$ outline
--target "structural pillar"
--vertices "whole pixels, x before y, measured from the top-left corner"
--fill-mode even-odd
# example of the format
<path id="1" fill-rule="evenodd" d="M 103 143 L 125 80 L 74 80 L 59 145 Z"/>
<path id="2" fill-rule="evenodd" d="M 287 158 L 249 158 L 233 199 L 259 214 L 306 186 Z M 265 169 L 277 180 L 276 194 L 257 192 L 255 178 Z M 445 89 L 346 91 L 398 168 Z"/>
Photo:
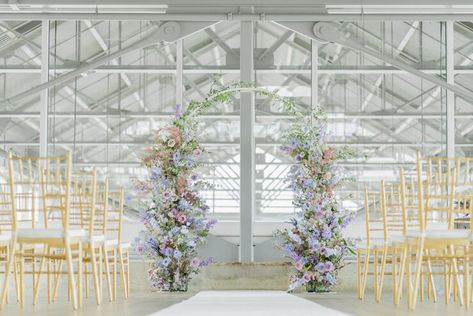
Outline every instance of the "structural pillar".
<path id="1" fill-rule="evenodd" d="M 446 110 L 446 151 L 448 157 L 455 157 L 455 93 L 451 90 L 447 88 L 446 95 L 446 99 L 447 103 Z M 446 24 L 446 79 L 448 84 L 455 85 L 454 53 L 454 21 L 447 21 Z"/>
<path id="2" fill-rule="evenodd" d="M 240 102 L 240 250 L 239 257 L 241 262 L 251 262 L 254 260 L 253 244 L 253 223 L 255 207 L 255 147 L 254 132 L 255 106 L 254 93 L 246 91 L 241 93 Z M 254 32 L 254 26 L 253 22 L 247 21 L 242 21 L 240 28 L 240 36 L 241 40 L 240 49 L 240 79 L 244 82 L 254 82 L 254 58 L 253 54 Z"/>
<path id="3" fill-rule="evenodd" d="M 317 41 L 313 40 L 311 40 L 311 102 L 312 108 L 313 108 L 318 105 L 319 102 L 318 97 L 318 45 Z"/>
<path id="4" fill-rule="evenodd" d="M 179 104 L 183 106 L 183 39 L 178 39 L 176 45 L 176 91 L 175 89 L 176 97 L 176 104 Z"/>
<path id="5" fill-rule="evenodd" d="M 48 126 L 49 122 L 48 118 L 49 104 L 49 89 L 43 89 L 40 94 L 40 141 L 39 156 L 48 156 L 48 134 L 49 128 Z M 41 51 L 41 83 L 45 83 L 49 81 L 49 48 L 50 41 L 49 37 L 50 33 L 50 24 L 49 20 L 42 20 Z"/>

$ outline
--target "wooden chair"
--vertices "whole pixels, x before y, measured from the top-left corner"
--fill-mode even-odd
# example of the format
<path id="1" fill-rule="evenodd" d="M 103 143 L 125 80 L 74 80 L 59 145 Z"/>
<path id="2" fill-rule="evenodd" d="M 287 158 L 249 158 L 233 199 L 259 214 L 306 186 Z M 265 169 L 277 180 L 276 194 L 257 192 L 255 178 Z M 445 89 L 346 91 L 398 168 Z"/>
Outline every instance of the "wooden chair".
<path id="1" fill-rule="evenodd" d="M 384 247 L 385 241 L 387 239 L 385 223 L 383 213 L 381 192 L 370 192 L 365 189 L 365 224 L 366 240 L 364 243 L 357 245 L 357 290 L 359 299 L 363 299 L 364 297 L 368 275 L 374 275 L 374 289 L 375 295 L 377 298 L 378 290 L 378 275 L 379 277 L 378 265 L 379 261 L 377 257 L 379 247 Z M 369 272 L 369 266 L 373 264 L 373 272 Z"/>
<path id="2" fill-rule="evenodd" d="M 125 299 L 127 299 L 129 295 L 130 285 L 130 281 L 129 250 L 131 246 L 131 242 L 124 242 L 122 239 L 123 205 L 124 193 L 122 188 L 120 191 L 109 191 L 108 196 L 108 200 L 109 202 L 107 210 L 107 232 L 108 232 L 106 244 L 107 250 L 113 254 L 114 258 L 117 256 L 124 295 Z M 116 277 L 117 279 L 116 258 L 113 265 L 113 277 L 112 281 L 113 285 L 114 300 L 116 299 L 117 285 Z"/>
<path id="3" fill-rule="evenodd" d="M 464 263 L 464 295 L 459 293 L 460 303 L 468 307 L 470 301 L 464 297 L 469 298 L 469 281 L 468 254 L 470 239 L 470 230 L 453 230 L 455 192 L 457 184 L 456 179 L 458 158 L 449 158 L 431 157 L 427 158 L 427 173 L 424 175 L 420 153 L 417 153 L 417 173 L 419 221 L 419 232 L 407 232 L 402 259 L 401 270 L 401 276 L 406 271 L 408 290 L 408 305 L 410 309 L 415 309 L 417 301 L 421 279 L 423 263 L 427 260 L 444 262 L 445 266 L 444 280 L 445 288 L 445 297 L 447 304 L 450 296 L 450 285 L 449 278 L 452 274 L 456 283 L 460 285 L 458 263 L 462 259 Z M 414 282 L 412 283 L 410 270 L 411 252 L 415 250 Z M 439 228 L 438 223 L 443 223 L 444 227 Z"/>
<path id="4" fill-rule="evenodd" d="M 46 261 L 52 257 L 51 249 L 63 249 L 69 283 L 69 290 L 71 294 L 73 309 L 77 309 L 79 305 L 73 265 L 75 260 L 78 264 L 78 280 L 82 279 L 82 240 L 88 235 L 84 229 L 73 229 L 70 224 L 71 172 L 71 152 L 61 156 L 49 157 L 16 157 L 10 151 L 8 162 L 12 214 L 17 214 L 16 200 L 15 196 L 17 192 L 23 192 L 23 188 L 39 193 L 43 215 L 43 228 L 18 228 L 16 215 L 13 216 L 13 226 L 10 248 L 11 254 L 8 259 L 8 263 L 0 299 L 0 308 L 3 308 L 6 302 L 9 275 L 13 268 L 16 255 L 23 256 L 21 250 L 25 244 L 43 246 L 43 252 L 32 254 L 33 258 L 41 259 L 37 278 L 34 285 L 33 303 L 37 303 L 40 277 L 45 267 Z M 80 292 L 80 280 L 78 283 Z M 25 169 L 29 172 L 24 174 Z"/>

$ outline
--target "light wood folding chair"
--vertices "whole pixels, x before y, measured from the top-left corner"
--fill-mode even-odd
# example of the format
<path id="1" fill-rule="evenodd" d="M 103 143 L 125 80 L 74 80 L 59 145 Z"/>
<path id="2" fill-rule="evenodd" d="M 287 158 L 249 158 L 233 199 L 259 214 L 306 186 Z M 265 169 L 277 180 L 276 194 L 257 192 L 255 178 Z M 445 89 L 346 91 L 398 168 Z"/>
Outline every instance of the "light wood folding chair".
<path id="1" fill-rule="evenodd" d="M 387 238 L 386 229 L 382 205 L 382 196 L 381 192 L 371 192 L 365 189 L 365 222 L 366 242 L 357 245 L 357 290 L 359 299 L 363 299 L 365 292 L 368 275 L 374 275 L 374 289 L 375 297 L 377 297 L 378 289 L 378 275 L 379 277 L 378 265 L 379 261 L 377 257 L 378 253 L 375 249 L 380 249 L 377 247 L 383 247 Z M 373 267 L 373 272 L 368 271 L 371 264 Z"/>
<path id="2" fill-rule="evenodd" d="M 453 229 L 455 209 L 454 205 L 455 197 L 458 158 L 428 157 L 426 162 L 427 166 L 427 171 L 424 177 L 423 166 L 419 151 L 417 157 L 417 178 L 419 206 L 420 231 L 407 233 L 401 268 L 401 274 L 407 269 L 407 285 L 409 290 L 408 305 L 410 309 L 415 309 L 421 282 L 423 263 L 427 260 L 444 262 L 444 288 L 446 303 L 448 303 L 451 291 L 450 284 L 450 277 L 454 276 L 454 283 L 461 285 L 458 264 L 459 260 L 464 261 L 464 287 L 458 293 L 461 304 L 469 305 L 469 300 L 463 297 L 469 297 L 468 266 L 468 256 L 470 231 Z M 412 283 L 410 270 L 411 262 L 411 251 L 415 250 L 414 279 Z M 438 226 L 442 223 L 443 227 Z"/>
<path id="3" fill-rule="evenodd" d="M 33 303 L 37 303 L 40 277 L 43 272 L 47 260 L 53 257 L 52 249 L 64 249 L 64 257 L 67 264 L 67 271 L 73 308 L 78 309 L 78 297 L 73 265 L 75 260 L 78 264 L 78 280 L 82 278 L 81 272 L 82 252 L 82 241 L 87 235 L 84 229 L 74 229 L 70 227 L 71 167 L 72 160 L 70 152 L 62 156 L 48 157 L 16 157 L 10 151 L 8 160 L 9 170 L 9 179 L 12 208 L 13 213 L 16 214 L 16 192 L 23 192 L 25 188 L 39 193 L 43 212 L 43 227 L 27 228 L 18 228 L 16 216 L 12 217 L 14 221 L 10 248 L 11 254 L 8 260 L 8 264 L 0 300 L 0 309 L 5 306 L 8 283 L 8 277 L 13 268 L 16 255 L 22 256 L 23 245 L 42 245 L 44 251 L 27 255 L 31 257 L 41 259 L 38 274 L 34 284 Z M 25 168 L 32 171 L 25 174 Z M 34 170 L 26 168 L 34 165 Z"/>
<path id="4" fill-rule="evenodd" d="M 108 234 L 106 243 L 107 247 L 107 250 L 112 252 L 114 257 L 116 258 L 113 265 L 112 280 L 114 292 L 114 299 L 116 299 L 117 286 L 117 282 L 116 280 L 118 272 L 116 268 L 116 259 L 118 259 L 118 262 L 125 300 L 128 298 L 130 289 L 130 281 L 129 250 L 131 246 L 131 242 L 124 242 L 122 239 L 124 196 L 123 188 L 119 191 L 109 191 L 108 196 L 108 200 L 109 202 L 107 210 L 107 232 Z"/>

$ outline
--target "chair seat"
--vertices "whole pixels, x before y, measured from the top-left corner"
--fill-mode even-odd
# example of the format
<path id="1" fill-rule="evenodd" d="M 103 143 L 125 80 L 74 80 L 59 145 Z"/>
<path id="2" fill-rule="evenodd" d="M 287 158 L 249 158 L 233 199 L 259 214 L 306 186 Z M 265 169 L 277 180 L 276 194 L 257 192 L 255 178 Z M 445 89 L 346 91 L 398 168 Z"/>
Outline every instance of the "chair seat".
<path id="1" fill-rule="evenodd" d="M 131 242 L 121 242 L 119 246 L 119 244 L 118 239 L 107 239 L 105 242 L 105 246 L 114 247 L 118 247 L 118 245 L 121 249 L 130 248 L 131 246 Z"/>
<path id="2" fill-rule="evenodd" d="M 103 235 L 95 235 L 91 237 L 87 235 L 88 236 L 84 236 L 82 240 L 85 242 L 93 242 L 97 243 L 104 242 L 105 240 L 105 236 Z"/>
<path id="3" fill-rule="evenodd" d="M 106 240 L 105 241 L 105 246 L 118 246 L 118 239 L 108 239 Z"/>
<path id="4" fill-rule="evenodd" d="M 368 244 L 367 241 L 364 241 L 356 246 L 357 249 L 371 249 L 374 247 L 384 246 L 385 244 L 385 240 L 380 238 L 381 239 L 371 239 L 368 246 Z"/>
<path id="5" fill-rule="evenodd" d="M 87 236 L 86 230 L 80 229 L 68 230 L 66 231 L 62 229 L 17 229 L 17 238 L 34 239 L 38 239 L 45 238 L 43 239 L 64 238 L 67 236 L 71 238 L 83 238 Z"/>
<path id="6" fill-rule="evenodd" d="M 411 232 L 407 233 L 407 237 L 419 238 L 423 237 L 427 239 L 466 239 L 471 238 L 471 232 L 468 230 L 430 230 L 432 231 L 420 232 Z"/>
<path id="7" fill-rule="evenodd" d="M 126 248 L 130 248 L 131 246 L 131 242 L 123 242 L 120 244 L 120 248 L 124 249 Z"/>

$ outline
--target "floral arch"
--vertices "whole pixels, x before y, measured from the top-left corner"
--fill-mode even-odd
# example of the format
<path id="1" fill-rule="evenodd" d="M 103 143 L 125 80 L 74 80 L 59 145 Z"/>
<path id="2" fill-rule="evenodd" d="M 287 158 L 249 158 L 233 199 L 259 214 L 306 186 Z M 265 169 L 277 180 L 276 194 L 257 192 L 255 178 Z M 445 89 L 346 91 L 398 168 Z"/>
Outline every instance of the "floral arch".
<path id="1" fill-rule="evenodd" d="M 135 240 L 135 250 L 152 261 L 148 271 L 152 286 L 169 291 L 186 290 L 191 277 L 213 260 L 197 258 L 197 247 L 204 242 L 215 221 L 207 218 L 208 207 L 199 194 L 199 189 L 209 186 L 195 172 L 206 149 L 199 144 L 196 133 L 198 117 L 214 104 L 228 102 L 233 94 L 250 91 L 280 103 L 283 110 L 295 117 L 294 123 L 285 133 L 282 151 L 294 159 L 295 165 L 291 168 L 287 181 L 294 194 L 293 204 L 299 211 L 291 220 L 291 229 L 277 231 L 278 245 L 294 263 L 295 273 L 290 276 L 290 290 L 303 285 L 330 287 L 336 283 L 337 272 L 343 265 L 343 258 L 349 247 L 349 241 L 343 238 L 341 230 L 349 221 L 350 215 L 340 210 L 338 200 L 333 192 L 334 188 L 345 180 L 335 162 L 353 155 L 347 148 L 337 149 L 326 146 L 327 122 L 324 110 L 320 107 L 314 108 L 308 116 L 298 112 L 293 101 L 267 89 L 255 87 L 251 84 L 239 82 L 219 88 L 211 87 L 208 97 L 201 101 L 191 101 L 184 109 L 179 104 L 176 108 L 175 117 L 168 126 L 155 131 L 155 142 L 143 159 L 143 163 L 149 170 L 148 180 L 134 182 L 137 189 L 150 195 L 151 203 L 146 205 L 141 213 L 141 218 L 145 228 Z"/>

